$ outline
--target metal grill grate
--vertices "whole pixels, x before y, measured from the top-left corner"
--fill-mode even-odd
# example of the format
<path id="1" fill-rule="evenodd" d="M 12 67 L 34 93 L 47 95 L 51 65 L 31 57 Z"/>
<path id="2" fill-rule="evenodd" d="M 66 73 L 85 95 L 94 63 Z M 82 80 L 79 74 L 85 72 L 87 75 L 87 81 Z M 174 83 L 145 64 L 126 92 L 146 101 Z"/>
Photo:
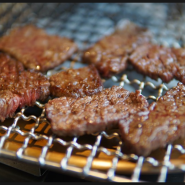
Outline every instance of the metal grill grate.
<path id="1" fill-rule="evenodd" d="M 14 119 L 8 119 L 4 122 L 0 124 L 0 156 L 2 157 L 15 159 L 29 163 L 36 164 L 47 169 L 53 169 L 63 173 L 66 173 L 93 180 L 119 182 L 144 181 L 141 177 L 142 173 L 148 175 L 153 174 L 157 174 L 156 182 L 166 182 L 168 174 L 183 172 L 185 171 L 185 163 L 184 159 L 185 147 L 181 139 L 172 145 L 170 144 L 165 148 L 154 151 L 151 155 L 145 158 L 132 154 L 127 154 L 121 150 L 122 144 L 117 130 L 113 130 L 108 133 L 104 132 L 97 134 L 78 137 L 58 137 L 51 132 L 50 126 L 45 117 L 44 105 L 37 101 L 34 107 L 27 107 L 23 108 L 17 112 Z M 149 3 L 50 3 L 0 3 L 0 34 L 3 35 L 10 29 L 15 26 L 31 23 L 43 28 L 50 34 L 56 34 L 74 39 L 74 40 L 82 50 L 95 42 L 103 36 L 112 32 L 121 19 L 126 18 L 142 26 L 148 27 L 155 35 L 154 42 L 169 46 L 177 47 L 184 46 L 185 37 L 182 35 L 185 28 L 182 23 L 185 18 L 181 9 L 180 14 L 177 8 L 173 18 L 170 13 L 171 9 L 171 5 L 167 4 Z M 161 80 L 155 81 L 136 72 L 130 65 L 123 73 L 104 81 L 104 87 L 110 87 L 113 85 L 119 85 L 130 91 L 140 90 L 142 94 L 146 96 L 149 102 L 157 100 L 168 89 L 176 85 L 178 81 L 174 80 L 167 84 L 163 83 Z M 54 69 L 47 72 L 47 76 L 52 74 L 65 68 L 77 68 L 83 66 L 80 62 L 79 55 L 74 55 L 72 61 L 68 61 Z"/>

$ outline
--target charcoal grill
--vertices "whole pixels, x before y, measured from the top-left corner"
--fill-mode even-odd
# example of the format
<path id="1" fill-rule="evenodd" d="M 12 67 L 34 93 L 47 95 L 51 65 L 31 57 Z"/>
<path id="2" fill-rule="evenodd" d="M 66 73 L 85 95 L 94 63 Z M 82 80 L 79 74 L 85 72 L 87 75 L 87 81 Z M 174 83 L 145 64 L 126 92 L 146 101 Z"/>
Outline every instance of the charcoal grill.
<path id="1" fill-rule="evenodd" d="M 7 160 L 13 160 L 18 163 L 22 162 L 26 165 L 37 165 L 39 168 L 52 170 L 92 181 L 131 182 L 153 181 L 160 182 L 167 182 L 170 176 L 180 174 L 184 175 L 185 167 L 185 144 L 183 139 L 177 141 L 162 148 L 158 149 L 151 153 L 148 157 L 138 156 L 134 154 L 127 154 L 124 150 L 124 144 L 120 139 L 118 130 L 113 130 L 92 135 L 87 135 L 79 137 L 58 137 L 51 132 L 50 126 L 45 116 L 44 103 L 36 102 L 34 107 L 25 107 L 17 111 L 15 117 L 7 120 L 0 124 L 0 151 L 1 163 L 12 165 L 12 162 L 7 162 Z M 55 34 L 68 37 L 74 40 L 82 51 L 105 35 L 113 32 L 116 27 L 125 19 L 129 19 L 137 24 L 148 28 L 153 32 L 154 36 L 153 42 L 167 46 L 174 47 L 183 47 L 185 43 L 185 38 L 183 34 L 185 29 L 183 23 L 185 19 L 184 10 L 184 3 L 84 3 L 0 3 L 0 36 L 7 33 L 12 28 L 21 25 L 32 23 L 44 29 L 50 34 Z M 149 78 L 138 73 L 130 66 L 121 74 L 113 76 L 109 79 L 103 79 L 105 88 L 114 85 L 119 85 L 130 91 L 140 90 L 143 95 L 147 98 L 149 102 L 155 101 L 169 89 L 177 84 L 178 80 L 173 80 L 169 83 L 164 83 L 159 79 L 156 81 Z M 80 61 L 80 53 L 73 55 L 72 60 L 68 60 L 54 69 L 48 71 L 45 75 L 48 76 L 64 69 L 69 68 L 78 68 L 84 66 Z"/>

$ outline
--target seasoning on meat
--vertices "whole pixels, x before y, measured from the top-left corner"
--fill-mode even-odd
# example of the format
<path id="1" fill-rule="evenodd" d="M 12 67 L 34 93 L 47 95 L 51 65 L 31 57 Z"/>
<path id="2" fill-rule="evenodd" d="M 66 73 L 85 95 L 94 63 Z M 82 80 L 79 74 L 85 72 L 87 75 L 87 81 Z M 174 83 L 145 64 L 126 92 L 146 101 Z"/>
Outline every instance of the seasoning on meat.
<path id="1" fill-rule="evenodd" d="M 130 55 L 129 60 L 136 70 L 144 75 L 148 76 L 153 79 L 156 80 L 159 78 L 163 79 L 161 80 L 168 83 L 169 81 L 173 79 L 174 75 L 177 71 L 177 60 L 175 55 L 170 48 L 165 47 L 160 45 L 149 44 L 145 44 L 136 48 L 132 54 Z"/>
<path id="2" fill-rule="evenodd" d="M 35 72 L 31 70 L 27 71 L 25 71 L 23 66 L 22 64 L 11 57 L 4 53 L 0 53 L 0 111 L 1 109 L 0 116 L 0 121 L 4 121 L 4 119 L 8 117 L 12 117 L 14 112 L 15 112 L 18 107 L 29 106 L 33 106 L 36 100 L 39 100 L 44 101 L 49 95 L 50 94 L 49 89 L 50 84 L 48 79 L 42 74 L 38 72 Z"/>
<path id="3" fill-rule="evenodd" d="M 175 78 L 184 84 L 185 84 L 185 48 L 172 48 L 172 50 L 175 55 L 177 59 L 177 72 L 175 74 Z"/>
<path id="4" fill-rule="evenodd" d="M 50 92 L 52 96 L 58 97 L 65 96 L 69 96 L 78 98 L 79 97 L 83 97 L 87 95 L 92 95 L 99 92 L 103 90 L 103 84 L 96 68 L 92 65 L 91 65 L 89 66 L 88 66 L 76 69 L 69 69 L 66 71 L 62 71 L 51 76 L 50 79 Z"/>
<path id="5" fill-rule="evenodd" d="M 146 28 L 142 28 L 135 24 L 129 21 L 127 21 L 123 26 L 118 29 L 112 34 L 108 36 L 106 36 L 97 42 L 92 46 L 86 50 L 84 52 L 82 56 L 82 61 L 88 63 L 92 63 L 95 65 L 99 72 L 102 77 L 104 77 L 108 78 L 115 74 L 117 74 L 121 72 L 126 69 L 128 56 L 133 50 L 134 49 L 139 45 L 150 42 L 151 38 L 152 38 L 151 34 Z"/>
<path id="6" fill-rule="evenodd" d="M 150 154 L 154 150 L 161 147 L 165 147 L 168 143 L 172 143 L 177 139 L 184 136 L 185 132 L 185 86 L 179 82 L 177 86 L 167 91 L 166 94 L 159 98 L 157 102 L 151 104 L 147 110 L 146 108 L 141 111 L 139 111 L 135 114 L 130 114 L 126 119 L 119 121 L 119 128 L 121 137 L 124 143 L 124 147 L 128 148 L 129 151 L 135 153 L 139 155 L 146 156 Z"/>
<path id="7" fill-rule="evenodd" d="M 128 117 L 129 113 L 133 113 L 138 111 L 142 108 L 148 106 L 148 103 L 144 96 L 140 95 L 140 91 L 130 92 L 121 87 L 117 86 L 113 86 L 113 87 L 105 89 L 98 93 L 91 96 L 86 96 L 82 98 L 64 97 L 57 98 L 49 101 L 45 106 L 46 114 L 47 119 L 50 121 L 52 130 L 55 134 L 62 136 L 78 136 L 86 134 L 90 134 L 100 132 L 108 129 L 117 128 L 119 120 Z"/>
<path id="8" fill-rule="evenodd" d="M 48 35 L 44 30 L 33 25 L 28 25 L 14 28 L 8 33 L 10 34 L 5 35 L 0 38 L 0 50 L 8 53 L 12 55 L 21 62 L 23 63 L 26 68 L 31 69 L 38 71 L 44 72 L 52 68 L 53 68 L 62 63 L 72 55 L 77 49 L 77 45 L 70 39 L 65 37 L 61 37 L 57 35 Z"/>

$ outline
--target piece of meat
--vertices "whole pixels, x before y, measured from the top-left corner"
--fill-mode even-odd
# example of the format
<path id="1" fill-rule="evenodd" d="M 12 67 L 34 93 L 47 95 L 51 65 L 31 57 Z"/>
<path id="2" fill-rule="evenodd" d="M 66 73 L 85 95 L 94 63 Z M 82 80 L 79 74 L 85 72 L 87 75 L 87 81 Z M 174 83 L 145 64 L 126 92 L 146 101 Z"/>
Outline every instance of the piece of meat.
<path id="1" fill-rule="evenodd" d="M 139 45 L 150 42 L 150 41 L 152 37 L 151 33 L 145 28 L 142 28 L 135 24 L 129 21 L 127 23 L 122 26 L 118 29 L 112 34 L 104 37 L 89 48 L 83 52 L 82 59 L 83 62 L 88 63 L 92 63 L 95 65 L 99 72 L 102 77 L 104 77 L 108 78 L 125 70 L 127 66 L 127 63 L 128 55 Z"/>
<path id="2" fill-rule="evenodd" d="M 141 111 L 139 111 L 135 114 L 131 114 L 127 118 L 120 121 L 119 126 L 120 135 L 123 141 L 124 146 L 127 150 L 136 154 L 146 156 L 150 154 L 154 150 L 161 147 L 165 147 L 168 143 L 172 143 L 179 138 L 184 137 L 185 133 L 185 86 L 179 82 L 177 86 L 167 91 L 163 96 L 159 98 L 157 102 L 151 104 L 148 109 L 146 108 Z"/>
<path id="3" fill-rule="evenodd" d="M 19 77 L 19 72 L 24 71 L 24 67 L 22 63 L 18 61 L 17 61 L 13 58 L 5 53 L 0 52 L 0 88 L 4 85 L 1 81 L 3 79 L 7 79 L 5 78 L 13 79 L 11 80 L 17 79 L 18 75 Z"/>
<path id="4" fill-rule="evenodd" d="M 11 78 L 7 78 L 2 80 L 2 84 L 0 88 L 0 90 L 8 90 L 17 95 L 20 97 L 20 108 L 24 106 L 33 106 L 36 100 L 39 100 L 44 101 L 48 97 L 50 93 L 49 89 L 50 85 L 49 80 L 42 74 L 41 73 L 30 70 L 28 71 L 22 71 L 19 75 L 17 79 L 12 80 Z"/>
<path id="5" fill-rule="evenodd" d="M 184 85 L 185 83 L 185 48 L 172 48 L 173 53 L 176 55 L 177 61 L 177 72 L 174 74 L 176 79 L 183 83 Z"/>
<path id="6" fill-rule="evenodd" d="M 0 121 L 4 121 L 7 117 L 12 117 L 19 106 L 20 101 L 20 97 L 19 96 L 12 93 L 11 91 L 7 90 L 2 90 L 7 84 L 5 83 L 13 83 L 18 78 L 19 74 L 19 72 L 24 71 L 24 67 L 23 67 L 22 63 L 19 62 L 13 59 L 13 58 L 6 54 L 1 52 L 0 55 Z"/>
<path id="7" fill-rule="evenodd" d="M 16 111 L 18 107 L 23 108 L 21 107 L 28 106 L 33 106 L 36 100 L 40 100 L 42 101 L 46 100 L 50 93 L 49 89 L 50 85 L 49 80 L 42 74 L 38 72 L 35 72 L 31 70 L 25 71 L 22 63 L 21 63 L 5 53 L 0 53 L 0 111 L 1 109 L 0 116 L 0 121 L 4 121 L 4 119 L 8 117 L 12 117 L 14 112 Z"/>
<path id="8" fill-rule="evenodd" d="M 77 51 L 77 46 L 74 41 L 70 39 L 65 37 L 61 37 L 57 35 L 51 35 L 47 34 L 44 30 L 33 25 L 25 25 L 25 26 L 13 28 L 8 34 L 1 37 L 0 40 L 0 50 L 8 53 L 15 57 L 18 60 L 23 63 L 25 67 L 29 69 L 33 69 L 37 71 L 45 72 L 50 69 L 53 68 L 62 63 L 67 59 L 75 52 Z"/>
<path id="9" fill-rule="evenodd" d="M 1 109 L 0 116 L 0 121 L 4 121 L 6 118 L 11 117 L 13 116 L 18 107 L 21 108 L 25 106 L 33 106 L 37 100 L 43 101 L 47 99 L 50 93 L 49 88 L 50 84 L 49 81 L 43 74 L 36 72 L 29 70 L 31 71 L 24 71 L 20 72 L 19 76 L 16 78 L 11 77 L 11 73 L 6 75 L 10 76 L 10 78 L 0 78 L 1 83 L 0 86 L 0 111 Z"/>
<path id="10" fill-rule="evenodd" d="M 131 93 L 123 88 L 118 86 L 114 86 L 106 89 L 96 94 L 91 96 L 86 96 L 82 98 L 62 97 L 51 100 L 45 105 L 46 115 L 47 118 L 50 122 L 53 133 L 54 133 L 60 136 L 80 136 L 86 134 L 90 134 L 118 127 L 118 121 L 128 116 L 132 111 L 132 113 L 136 112 L 142 108 L 148 106 L 148 103 L 144 96 L 140 95 L 140 91 L 132 92 Z"/>
<path id="11" fill-rule="evenodd" d="M 136 70 L 144 75 L 148 76 L 153 79 L 156 80 L 159 78 L 161 78 L 163 82 L 167 83 L 174 78 L 174 75 L 177 71 L 177 60 L 175 55 L 170 48 L 169 48 L 159 45 L 152 44 L 148 43 L 150 44 L 145 44 L 137 47 L 131 55 L 130 54 L 129 60 Z"/>
<path id="12" fill-rule="evenodd" d="M 58 97 L 65 96 L 69 96 L 78 98 L 79 97 L 83 97 L 87 95 L 92 95 L 102 91 L 103 87 L 103 84 L 96 68 L 92 65 L 89 65 L 91 66 L 88 66 L 76 69 L 69 69 L 65 71 L 62 71 L 51 76 L 50 79 L 50 92 L 52 96 Z"/>
<path id="13" fill-rule="evenodd" d="M 20 102 L 20 97 L 17 95 L 12 93 L 11 91 L 7 90 L 0 90 L 0 121 L 3 122 L 6 118 L 10 117 L 14 117 L 13 116 L 15 112 L 19 106 Z"/>

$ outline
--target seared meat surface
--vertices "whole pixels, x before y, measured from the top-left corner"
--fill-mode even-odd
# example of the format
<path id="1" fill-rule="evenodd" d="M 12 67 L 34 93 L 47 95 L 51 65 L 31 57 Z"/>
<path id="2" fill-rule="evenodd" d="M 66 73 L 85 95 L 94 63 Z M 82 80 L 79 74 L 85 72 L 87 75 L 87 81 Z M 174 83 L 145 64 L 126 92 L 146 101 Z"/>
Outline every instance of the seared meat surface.
<path id="1" fill-rule="evenodd" d="M 0 121 L 4 122 L 3 121 L 7 118 L 10 117 L 14 117 L 13 116 L 15 112 L 19 106 L 20 102 L 20 97 L 17 95 L 8 90 L 0 90 L 0 112 L 1 110 L 0 115 Z"/>
<path id="2" fill-rule="evenodd" d="M 168 48 L 163 46 L 151 44 L 146 44 L 137 47 L 130 56 L 129 60 L 136 70 L 144 75 L 148 76 L 153 79 L 156 80 L 160 77 L 164 82 L 168 82 L 173 79 L 174 76 L 177 72 L 178 63 L 177 65 L 177 59 L 175 55 L 172 51 L 171 48 Z"/>
<path id="3" fill-rule="evenodd" d="M 18 75 L 19 77 L 19 72 L 24 71 L 24 67 L 22 63 L 18 61 L 17 61 L 13 58 L 7 54 L 5 53 L 0 52 L 0 88 L 4 85 L 2 81 L 2 80 L 9 79 L 13 80 L 17 79 Z"/>
<path id="4" fill-rule="evenodd" d="M 87 95 L 92 95 L 102 91 L 103 87 L 103 84 L 96 68 L 92 65 L 91 65 L 89 66 L 88 66 L 76 69 L 69 69 L 65 71 L 62 71 L 51 76 L 50 79 L 50 91 L 52 96 L 58 97 L 65 96 L 69 96 L 78 98 L 79 97 L 83 97 Z"/>
<path id="5" fill-rule="evenodd" d="M 127 61 L 128 57 L 133 50 L 139 45 L 150 42 L 152 35 L 146 28 L 142 28 L 135 24 L 129 21 L 128 20 L 123 26 L 118 29 L 112 34 L 104 37 L 92 46 L 83 52 L 82 61 L 88 63 L 92 63 L 95 65 L 99 72 L 102 77 L 108 78 L 115 74 L 117 74 L 125 70 L 127 66 Z"/>
<path id="6" fill-rule="evenodd" d="M 174 74 L 175 78 L 184 84 L 185 84 L 185 48 L 172 48 L 172 50 L 175 55 L 177 59 L 177 72 Z"/>
<path id="7" fill-rule="evenodd" d="M 154 150 L 161 147 L 165 147 L 169 143 L 171 143 L 180 137 L 184 137 L 185 133 L 185 86 L 179 82 L 177 86 L 167 91 L 166 94 L 159 98 L 157 102 L 151 104 L 149 107 L 137 112 L 136 114 L 130 114 L 127 118 L 120 121 L 119 126 L 121 138 L 123 139 L 124 145 L 131 152 L 141 155 L 146 156 L 150 154 Z"/>
<path id="8" fill-rule="evenodd" d="M 118 86 L 114 86 L 106 89 L 98 93 L 91 96 L 86 96 L 82 98 L 62 97 L 51 100 L 45 105 L 47 119 L 50 121 L 53 133 L 62 136 L 78 136 L 86 134 L 91 134 L 96 132 L 100 132 L 109 129 L 118 127 L 118 121 L 122 119 L 127 117 L 131 113 L 136 112 L 142 108 L 148 106 L 148 103 L 144 96 L 140 95 L 140 91 L 132 92 L 131 93 L 123 88 Z"/>
<path id="9" fill-rule="evenodd" d="M 31 106 L 33 106 L 36 100 L 40 100 L 42 101 L 46 100 L 50 93 L 49 89 L 50 85 L 49 80 L 42 74 L 38 72 L 35 72 L 31 70 L 25 71 L 23 66 L 22 64 L 6 54 L 2 53 L 0 53 L 0 106 L 1 113 L 0 114 L 0 121 L 4 121 L 4 119 L 8 117 L 12 117 L 14 112 L 15 112 L 18 107 Z"/>
<path id="10" fill-rule="evenodd" d="M 8 53 L 15 57 L 18 60 L 23 63 L 25 67 L 29 69 L 33 69 L 37 71 L 45 72 L 48 70 L 53 68 L 62 63 L 67 59 L 75 52 L 77 51 L 77 45 L 70 39 L 65 37 L 61 37 L 57 35 L 48 35 L 44 30 L 33 25 L 25 25 L 27 26 L 17 27 L 12 29 L 8 34 L 1 37 L 0 40 L 0 50 Z"/>

